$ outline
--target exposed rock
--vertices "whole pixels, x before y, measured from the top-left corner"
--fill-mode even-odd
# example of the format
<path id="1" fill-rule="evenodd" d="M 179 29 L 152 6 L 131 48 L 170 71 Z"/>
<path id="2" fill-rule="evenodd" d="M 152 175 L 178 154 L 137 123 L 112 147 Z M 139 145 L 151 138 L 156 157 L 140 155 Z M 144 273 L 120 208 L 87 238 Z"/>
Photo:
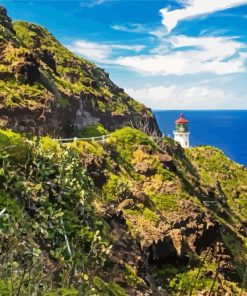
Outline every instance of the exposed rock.
<path id="1" fill-rule="evenodd" d="M 230 252 L 228 251 L 223 242 L 219 241 L 217 241 L 211 249 L 209 255 L 215 262 L 219 262 L 219 272 L 223 275 L 225 279 L 232 281 L 239 281 L 239 275 L 237 274 L 236 267 L 235 267 L 233 259 Z"/>
<path id="2" fill-rule="evenodd" d="M 0 6 L 0 25 L 1 25 L 9 30 L 14 33 L 14 29 L 13 29 L 11 17 L 10 19 L 7 14 L 7 10 L 4 7 Z"/>
<path id="3" fill-rule="evenodd" d="M 83 106 L 82 100 L 79 101 L 80 106 L 78 110 L 76 112 L 74 124 L 75 129 L 80 130 L 81 130 L 87 126 L 89 125 L 96 124 L 99 122 L 99 118 L 94 117 L 91 113 L 85 110 Z"/>
<path id="4" fill-rule="evenodd" d="M 22 81 L 23 81 L 24 84 L 32 84 L 37 81 L 40 77 L 39 66 L 39 64 L 32 54 L 25 54 L 23 58 L 23 61 L 20 62 L 15 66 L 13 68 L 14 73 L 16 73 L 16 78 Z"/>
<path id="5" fill-rule="evenodd" d="M 172 171 L 175 171 L 176 169 L 176 167 L 173 161 L 173 160 L 172 156 L 166 153 L 165 154 L 161 153 L 158 154 L 159 160 L 164 166 L 164 167 L 168 168 Z"/>
<path id="6" fill-rule="evenodd" d="M 134 202 L 133 199 L 127 199 L 123 201 L 118 205 L 117 210 L 117 212 L 121 212 L 123 209 L 127 209 L 132 207 L 134 206 Z"/>
<path id="7" fill-rule="evenodd" d="M 131 189 L 131 191 L 136 202 L 141 202 L 145 205 L 149 205 L 150 203 L 150 202 L 148 198 L 143 189 L 143 188 L 142 184 L 135 182 L 133 182 Z"/>
<path id="8" fill-rule="evenodd" d="M 160 222 L 159 227 L 160 231 L 156 230 L 151 234 L 143 232 L 142 247 L 150 249 L 152 260 L 162 261 L 163 263 L 167 263 L 173 260 L 187 261 L 187 257 L 191 253 L 196 253 L 200 254 L 200 252 L 212 244 L 219 235 L 219 223 L 213 219 L 209 213 L 207 214 L 204 213 L 190 201 L 185 201 L 183 205 L 184 211 L 183 216 L 175 218 L 166 222 Z"/>
<path id="9" fill-rule="evenodd" d="M 156 173 L 156 169 L 153 168 L 151 163 L 147 161 L 144 160 L 143 162 L 138 162 L 140 163 L 135 164 L 134 168 L 136 172 L 142 174 L 146 176 L 151 176 L 155 174 Z"/>
<path id="10" fill-rule="evenodd" d="M 97 155 L 87 154 L 89 155 L 85 155 L 82 160 L 84 165 L 97 186 L 100 187 L 102 187 L 106 180 L 106 174 L 105 176 L 104 170 L 106 166 L 106 161 L 104 157 L 96 156 Z"/>
<path id="11" fill-rule="evenodd" d="M 55 59 L 54 58 L 54 54 L 48 50 L 47 49 L 41 50 L 40 50 L 35 53 L 36 57 L 41 60 L 53 70 L 55 74 L 57 74 L 56 63 Z"/>

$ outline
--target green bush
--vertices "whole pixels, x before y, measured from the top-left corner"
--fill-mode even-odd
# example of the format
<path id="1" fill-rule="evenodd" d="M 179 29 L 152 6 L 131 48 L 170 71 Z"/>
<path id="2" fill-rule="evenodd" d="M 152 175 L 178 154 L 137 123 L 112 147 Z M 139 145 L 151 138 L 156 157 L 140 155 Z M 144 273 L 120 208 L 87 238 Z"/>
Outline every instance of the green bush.
<path id="1" fill-rule="evenodd" d="M 135 269 L 129 265 L 126 264 L 125 269 L 125 278 L 128 284 L 134 288 L 143 282 L 144 281 L 140 278 L 138 276 Z"/>
<path id="2" fill-rule="evenodd" d="M 170 289 L 171 287 L 173 291 L 175 291 L 186 294 L 193 289 L 194 292 L 204 290 L 210 291 L 210 287 L 211 288 L 213 283 L 213 279 L 206 276 L 202 273 L 196 281 L 196 276 L 198 272 L 198 268 L 196 268 L 187 271 L 183 273 L 179 273 L 175 275 L 175 276 L 169 283 Z M 218 290 L 219 285 L 217 281 L 216 282 L 213 289 L 214 292 Z"/>
<path id="3" fill-rule="evenodd" d="M 3 152 L 8 153 L 12 159 L 13 158 L 19 161 L 25 161 L 27 158 L 30 151 L 30 146 L 26 138 L 19 134 L 15 133 L 10 130 L 0 130 L 0 153 Z"/>
<path id="4" fill-rule="evenodd" d="M 156 208 L 160 210 L 175 210 L 177 206 L 177 200 L 176 196 L 167 194 L 157 194 L 155 195 L 150 197 L 151 200 Z"/>
<path id="5" fill-rule="evenodd" d="M 93 125 L 90 125 L 84 128 L 82 131 L 78 132 L 77 136 L 80 137 L 85 138 L 96 137 L 108 134 L 109 132 L 110 131 L 106 130 L 102 124 L 97 124 Z"/>
<path id="6" fill-rule="evenodd" d="M 62 150 L 60 144 L 49 137 L 42 137 L 40 140 L 41 150 L 44 155 L 49 155 L 51 158 L 55 156 L 55 157 L 59 156 L 62 152 Z"/>
<path id="7" fill-rule="evenodd" d="M 110 135 L 112 136 L 107 140 L 119 154 L 122 159 L 126 162 L 132 163 L 131 162 L 133 155 L 133 153 L 135 150 L 139 145 L 143 145 L 147 147 L 147 149 L 152 150 L 155 146 L 155 144 L 149 139 L 147 135 L 140 131 L 129 127 L 127 127 L 116 131 Z"/>
<path id="8" fill-rule="evenodd" d="M 68 144 L 68 148 L 69 147 L 76 150 L 79 154 L 88 155 L 93 154 L 91 155 L 99 156 L 103 156 L 104 152 L 102 145 L 96 142 L 79 141 L 75 141 L 72 143 Z"/>
<path id="9" fill-rule="evenodd" d="M 119 201 L 124 198 L 126 198 L 131 194 L 130 189 L 130 185 L 128 180 L 122 177 L 116 176 L 118 175 L 111 174 L 109 177 L 109 178 L 103 188 L 103 194 L 105 198 L 109 201 Z"/>
<path id="10" fill-rule="evenodd" d="M 153 222 L 158 222 L 159 220 L 159 216 L 157 216 L 157 214 L 148 208 L 144 208 L 143 213 L 143 214 L 145 218 L 146 219 Z"/>

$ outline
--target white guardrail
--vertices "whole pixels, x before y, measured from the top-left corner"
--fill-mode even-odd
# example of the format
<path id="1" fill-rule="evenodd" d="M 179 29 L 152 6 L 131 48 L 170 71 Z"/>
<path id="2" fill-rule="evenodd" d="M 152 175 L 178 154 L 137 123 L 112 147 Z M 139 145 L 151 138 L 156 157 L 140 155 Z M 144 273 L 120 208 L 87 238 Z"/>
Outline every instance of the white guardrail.
<path id="1" fill-rule="evenodd" d="M 53 140 L 59 142 L 63 143 L 67 143 L 79 141 L 97 142 L 105 143 L 105 140 L 111 136 L 111 134 L 106 134 L 108 135 L 104 135 L 96 137 L 81 138 L 73 137 L 75 138 L 55 139 Z"/>

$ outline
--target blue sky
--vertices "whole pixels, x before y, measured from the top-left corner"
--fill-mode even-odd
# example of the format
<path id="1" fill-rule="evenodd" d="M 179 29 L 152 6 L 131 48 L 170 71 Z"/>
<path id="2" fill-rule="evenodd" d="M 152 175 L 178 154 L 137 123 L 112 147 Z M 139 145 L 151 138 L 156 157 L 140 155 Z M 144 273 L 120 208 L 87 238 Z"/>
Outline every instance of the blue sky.
<path id="1" fill-rule="evenodd" d="M 113 81 L 126 90 L 130 95 L 154 109 L 247 109 L 247 0 L 182 0 L 172 1 L 140 0 L 130 1 L 124 0 L 36 1 L 0 0 L 0 4 L 6 7 L 10 16 L 14 19 L 20 19 L 37 23 L 44 26 L 58 38 L 60 42 L 77 54 L 93 61 L 108 71 Z"/>

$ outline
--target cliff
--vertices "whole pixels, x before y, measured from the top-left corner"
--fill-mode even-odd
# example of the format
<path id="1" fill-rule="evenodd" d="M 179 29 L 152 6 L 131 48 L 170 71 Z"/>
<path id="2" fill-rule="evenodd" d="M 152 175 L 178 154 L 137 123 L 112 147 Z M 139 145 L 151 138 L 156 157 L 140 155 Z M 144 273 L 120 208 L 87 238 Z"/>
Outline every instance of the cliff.
<path id="1" fill-rule="evenodd" d="M 48 138 L 27 138 L 9 131 L 0 131 L 0 196 L 1 266 L 0 295 L 9 295 L 20 290 L 21 295 L 28 295 L 29 291 L 38 291 L 46 295 L 210 295 L 239 295 L 242 291 L 245 296 L 246 280 L 245 281 L 247 253 L 246 247 L 247 217 L 246 206 L 247 184 L 247 169 L 231 161 L 220 150 L 210 147 L 200 147 L 184 150 L 172 140 L 165 139 L 154 142 L 149 136 L 135 129 L 123 128 L 112 133 L 105 144 L 84 142 L 80 141 L 61 145 Z"/>
<path id="2" fill-rule="evenodd" d="M 130 98 L 124 91 L 113 83 L 106 72 L 92 63 L 75 55 L 63 46 L 45 29 L 37 25 L 21 21 L 12 22 L 4 8 L 0 7 L 0 128 L 10 128 L 18 132 L 29 132 L 39 135 L 44 135 L 48 134 L 54 137 L 64 137 L 75 135 L 89 125 L 101 124 L 110 131 L 128 124 L 135 119 L 134 124 L 142 122 L 148 123 L 151 128 L 158 131 L 158 127 L 152 112 L 143 105 Z"/>

